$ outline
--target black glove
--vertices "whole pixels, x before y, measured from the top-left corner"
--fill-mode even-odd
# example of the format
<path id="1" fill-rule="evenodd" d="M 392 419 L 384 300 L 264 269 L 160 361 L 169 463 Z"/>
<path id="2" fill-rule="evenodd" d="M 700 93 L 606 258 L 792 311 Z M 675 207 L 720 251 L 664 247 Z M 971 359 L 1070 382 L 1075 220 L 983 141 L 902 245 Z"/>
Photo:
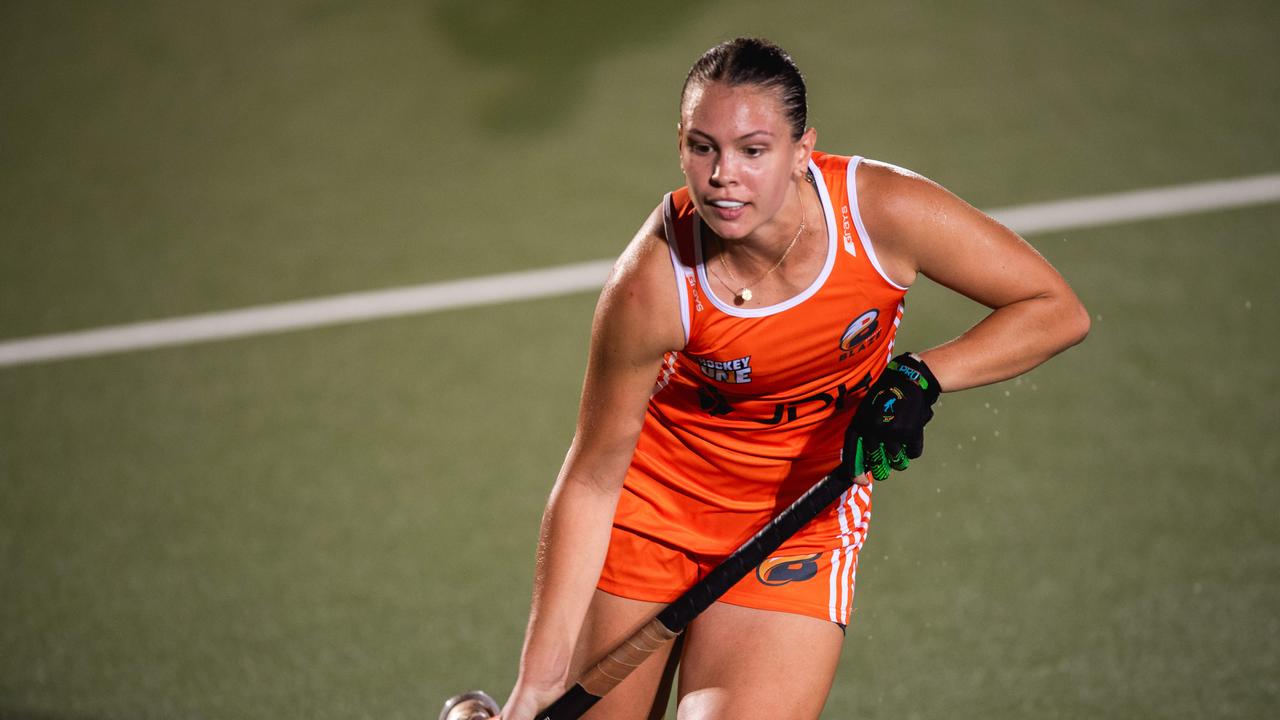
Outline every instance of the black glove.
<path id="1" fill-rule="evenodd" d="M 938 382 L 924 362 L 909 354 L 902 354 L 890 361 L 886 369 L 871 387 L 857 409 L 845 436 L 843 455 L 843 465 L 855 478 L 860 471 L 870 470 L 877 481 L 888 479 L 890 469 L 905 470 L 910 460 L 921 456 L 924 443 L 924 427 L 933 416 L 932 406 L 941 392 Z"/>

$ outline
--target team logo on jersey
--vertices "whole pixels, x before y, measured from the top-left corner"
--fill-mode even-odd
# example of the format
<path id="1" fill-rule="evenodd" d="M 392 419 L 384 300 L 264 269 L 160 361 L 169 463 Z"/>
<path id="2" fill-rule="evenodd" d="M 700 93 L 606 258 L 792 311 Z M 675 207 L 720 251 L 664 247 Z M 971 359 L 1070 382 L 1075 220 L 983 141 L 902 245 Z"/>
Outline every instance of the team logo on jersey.
<path id="1" fill-rule="evenodd" d="M 785 556 L 772 557 L 767 559 L 756 568 L 756 578 L 760 583 L 770 586 L 779 586 L 794 582 L 802 582 L 813 578 L 818 572 L 818 565 L 816 561 L 820 556 L 820 552 L 807 555 Z"/>
<path id="2" fill-rule="evenodd" d="M 881 329 L 878 322 L 878 310 L 873 308 L 865 312 L 852 321 L 843 333 L 839 345 L 841 352 L 840 360 L 842 361 L 850 357 L 871 343 L 879 337 Z"/>
<path id="3" fill-rule="evenodd" d="M 721 361 L 704 358 L 695 358 L 704 376 L 714 381 L 732 384 L 743 384 L 751 382 L 751 356 L 747 355 L 730 361 Z"/>

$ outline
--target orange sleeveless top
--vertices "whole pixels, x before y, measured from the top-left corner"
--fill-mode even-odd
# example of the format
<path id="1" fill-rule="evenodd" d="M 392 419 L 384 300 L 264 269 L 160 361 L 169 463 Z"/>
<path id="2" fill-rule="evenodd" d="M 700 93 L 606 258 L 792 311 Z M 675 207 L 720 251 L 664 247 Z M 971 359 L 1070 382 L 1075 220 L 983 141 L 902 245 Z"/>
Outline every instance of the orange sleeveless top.
<path id="1" fill-rule="evenodd" d="M 839 463 L 844 432 L 859 401 L 890 359 L 907 289 L 893 283 L 882 271 L 859 215 L 854 177 L 860 158 L 813 153 L 810 166 L 825 214 L 828 232 L 826 262 L 812 285 L 792 298 L 769 307 L 739 309 L 710 293 L 701 237 L 703 226 L 685 187 L 664 198 L 666 235 L 681 297 L 681 317 L 688 341 L 682 351 L 668 354 L 650 402 L 614 520 L 616 526 L 696 554 L 726 554 Z"/>

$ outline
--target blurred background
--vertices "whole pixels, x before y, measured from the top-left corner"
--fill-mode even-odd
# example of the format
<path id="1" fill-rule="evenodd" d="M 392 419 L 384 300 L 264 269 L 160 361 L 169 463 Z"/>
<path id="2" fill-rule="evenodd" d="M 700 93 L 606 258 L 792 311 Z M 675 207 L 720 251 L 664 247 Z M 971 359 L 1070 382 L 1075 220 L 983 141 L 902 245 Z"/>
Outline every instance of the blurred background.
<path id="1" fill-rule="evenodd" d="M 1273 2 L 641 2 L 271 2 L 0 2 L 0 343 L 83 329 L 613 258 L 666 191 L 682 184 L 675 150 L 676 99 L 687 68 L 706 47 L 740 34 L 763 34 L 789 49 L 807 76 L 820 150 L 884 159 L 928 175 L 979 207 L 992 208 L 1280 171 L 1280 6 Z M 445 696 L 477 686 L 504 698 L 516 674 L 541 508 L 572 434 L 595 293 L 578 293 L 218 342 L 0 367 L 0 719 L 25 720 L 136 718 L 433 718 Z M 1089 340 L 1044 367 L 1005 384 L 943 398 L 923 459 L 879 489 L 841 669 L 825 718 L 1264 717 L 1280 703 L 1280 451 L 1277 447 L 1280 204 L 1264 205 L 1027 236 L 1072 283 L 1095 319 Z M 922 280 L 912 292 L 898 348 L 919 349 L 950 339 L 980 317 L 983 309 Z"/>

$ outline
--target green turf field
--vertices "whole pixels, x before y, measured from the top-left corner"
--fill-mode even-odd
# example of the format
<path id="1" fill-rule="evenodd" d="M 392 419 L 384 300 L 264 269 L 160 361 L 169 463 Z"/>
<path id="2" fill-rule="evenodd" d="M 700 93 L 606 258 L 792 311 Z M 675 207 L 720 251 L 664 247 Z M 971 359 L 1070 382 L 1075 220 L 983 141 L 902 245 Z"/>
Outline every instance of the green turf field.
<path id="1" fill-rule="evenodd" d="M 350 2 L 0 2 L 0 341 L 148 319 L 606 258 L 617 253 L 664 191 L 680 183 L 674 143 L 675 101 L 686 68 L 706 46 L 741 33 L 766 34 L 790 49 L 808 76 L 820 148 L 889 160 L 927 174 L 983 208 L 1280 171 L 1280 11 L 1274 2 L 827 3 Z M 594 297 L 577 295 L 184 347 L 0 368 L 0 719 L 249 718 L 433 718 L 445 695 L 478 686 L 504 697 L 516 673 L 540 509 L 571 436 Z M 879 489 L 840 676 L 824 718 L 1260 718 L 1280 708 L 1280 392 L 1279 204 L 1029 237 L 1069 278 L 1095 318 L 1085 344 L 1015 382 L 943 398 L 924 459 Z M 919 348 L 950 338 L 980 316 L 977 307 L 924 282 L 912 293 L 899 347 Z"/>

